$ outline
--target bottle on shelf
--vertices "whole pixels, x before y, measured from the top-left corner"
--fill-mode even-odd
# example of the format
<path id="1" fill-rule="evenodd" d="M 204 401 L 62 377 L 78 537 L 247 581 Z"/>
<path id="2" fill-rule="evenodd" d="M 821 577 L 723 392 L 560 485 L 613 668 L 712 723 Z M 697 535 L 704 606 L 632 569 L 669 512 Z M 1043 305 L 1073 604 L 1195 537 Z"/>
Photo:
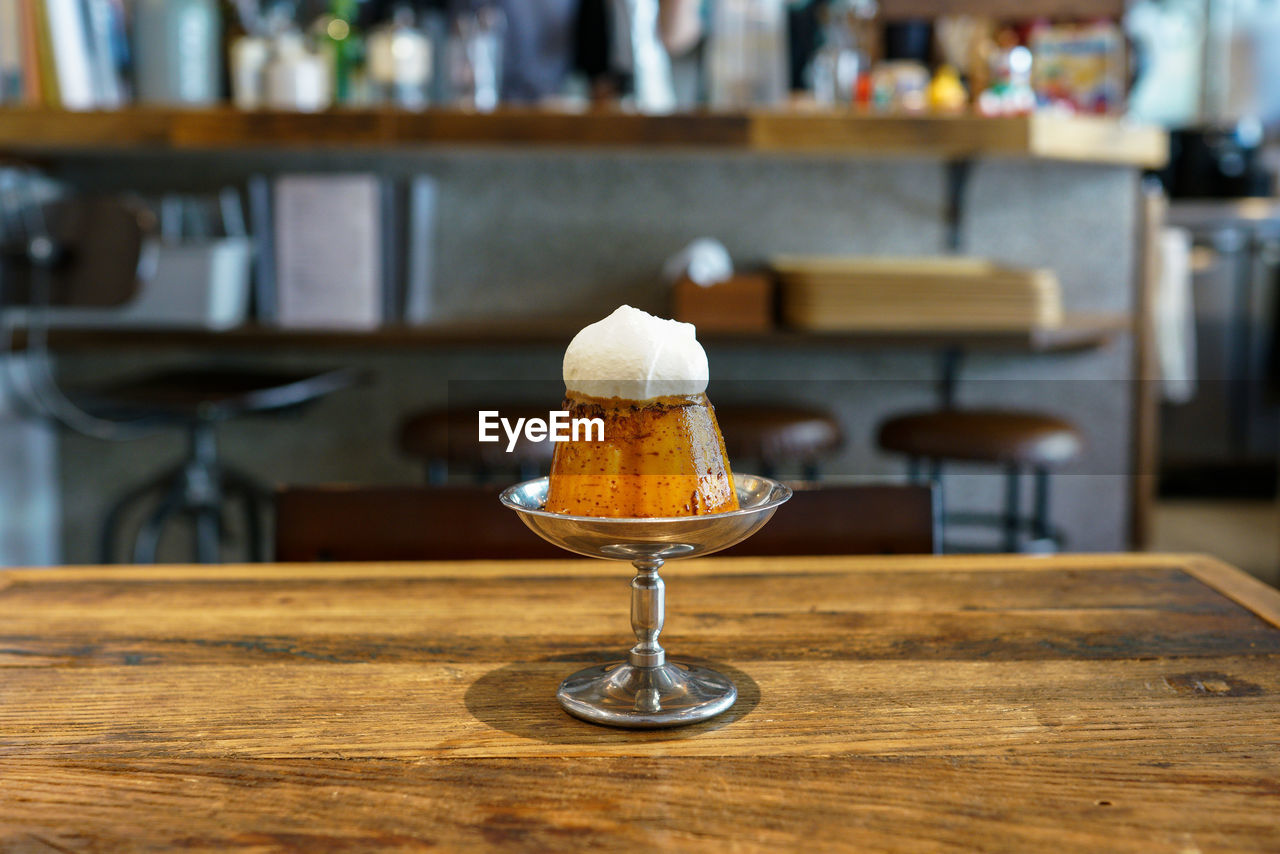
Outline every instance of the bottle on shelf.
<path id="1" fill-rule="evenodd" d="M 355 0 L 330 0 L 328 12 L 318 18 L 312 28 L 312 32 L 330 63 L 332 78 L 332 89 L 334 100 L 339 103 L 358 103 L 365 100 L 364 82 L 365 40 L 359 25 L 359 3 Z"/>
<path id="2" fill-rule="evenodd" d="M 289 20 L 283 29 L 275 34 L 272 40 L 271 56 L 264 69 L 264 104 L 270 108 L 306 112 L 318 112 L 328 108 L 333 102 L 333 81 L 332 68 L 324 54 L 310 48 L 303 34 Z"/>
<path id="3" fill-rule="evenodd" d="M 138 0 L 134 5 L 134 30 L 135 90 L 140 103 L 173 106 L 211 106 L 221 101 L 221 53 L 222 17 L 217 0 Z"/>
<path id="4" fill-rule="evenodd" d="M 823 9 L 821 44 L 812 60 L 809 70 L 809 81 L 815 103 L 825 106 L 848 105 L 856 102 L 859 76 L 869 73 L 867 53 L 862 42 L 861 31 L 867 12 L 867 0 L 834 0 Z M 874 3 L 870 12 L 874 15 Z"/>
<path id="5" fill-rule="evenodd" d="M 710 106 L 715 109 L 738 109 L 754 106 L 776 106 L 784 102 L 788 91 L 788 58 L 786 0 L 713 0 L 712 21 L 706 54 Z"/>
<path id="6" fill-rule="evenodd" d="M 501 98 L 502 88 L 506 17 L 499 7 L 492 5 L 481 5 L 455 16 L 447 46 L 448 86 L 451 100 L 460 107 L 488 113 L 496 108 Z"/>
<path id="7" fill-rule="evenodd" d="M 272 55 L 273 35 L 288 28 L 294 14 L 293 3 L 283 1 L 271 4 L 264 14 L 257 2 L 250 0 L 238 0 L 233 4 L 235 15 L 231 18 L 239 24 L 228 33 L 227 46 L 229 84 L 232 103 L 239 109 L 252 110 L 266 106 L 265 72 Z"/>
<path id="8" fill-rule="evenodd" d="M 449 57 L 450 19 L 445 10 L 433 7 L 429 7 L 420 12 L 419 21 L 420 27 L 431 43 L 431 67 L 428 90 L 428 103 L 433 104 L 444 104 L 450 102 Z"/>
<path id="9" fill-rule="evenodd" d="M 391 19 L 371 29 L 367 41 L 368 65 L 367 70 L 372 96 L 378 102 L 391 104 L 405 109 L 418 110 L 425 108 L 429 102 L 433 67 L 433 45 L 430 35 L 418 26 L 413 7 L 408 2 L 400 2 L 394 7 Z"/>

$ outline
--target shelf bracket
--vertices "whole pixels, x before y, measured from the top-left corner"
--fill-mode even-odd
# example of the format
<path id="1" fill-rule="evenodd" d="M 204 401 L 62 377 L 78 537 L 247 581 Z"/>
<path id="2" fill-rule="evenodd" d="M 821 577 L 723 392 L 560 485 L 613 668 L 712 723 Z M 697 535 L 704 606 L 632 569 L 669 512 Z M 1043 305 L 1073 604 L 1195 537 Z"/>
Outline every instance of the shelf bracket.
<path id="1" fill-rule="evenodd" d="M 963 157 L 948 160 L 945 165 L 945 238 L 947 252 L 958 253 L 962 246 L 962 238 L 965 201 L 973 164 L 972 158 Z"/>
<path id="2" fill-rule="evenodd" d="M 945 249 L 952 254 L 958 254 L 962 248 L 963 218 L 967 191 L 973 164 L 972 158 L 962 157 L 948 160 L 945 164 Z M 939 372 L 937 391 L 940 405 L 944 409 L 954 408 L 959 377 L 964 357 L 964 350 L 955 344 L 944 348 L 939 355 Z"/>
<path id="3" fill-rule="evenodd" d="M 950 410 L 956 407 L 956 394 L 965 353 L 961 346 L 953 344 L 943 348 L 939 354 L 939 373 L 937 383 L 937 393 L 939 406 L 945 410 Z"/>

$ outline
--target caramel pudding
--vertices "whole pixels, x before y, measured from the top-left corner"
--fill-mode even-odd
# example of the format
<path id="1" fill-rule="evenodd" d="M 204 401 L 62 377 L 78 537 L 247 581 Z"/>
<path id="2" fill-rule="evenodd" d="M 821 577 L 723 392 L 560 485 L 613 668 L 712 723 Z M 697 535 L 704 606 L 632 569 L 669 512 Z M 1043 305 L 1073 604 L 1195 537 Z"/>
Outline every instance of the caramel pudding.
<path id="1" fill-rule="evenodd" d="M 566 403 L 570 419 L 600 419 L 603 423 L 603 441 L 560 441 L 555 449 L 545 510 L 571 515 L 605 517 L 683 517 L 739 510 L 723 439 L 706 392 L 707 362 L 692 325 L 661 319 L 624 305 L 608 318 L 581 331 L 565 354 Z"/>
<path id="2" fill-rule="evenodd" d="M 571 418 L 601 418 L 604 422 L 604 441 L 560 442 L 555 449 L 546 508 L 553 512 L 585 516 L 626 517 L 669 517 L 701 515 L 739 509 L 722 437 L 712 407 L 704 394 L 666 397 L 642 401 L 594 398 L 570 393 L 564 404 Z"/>

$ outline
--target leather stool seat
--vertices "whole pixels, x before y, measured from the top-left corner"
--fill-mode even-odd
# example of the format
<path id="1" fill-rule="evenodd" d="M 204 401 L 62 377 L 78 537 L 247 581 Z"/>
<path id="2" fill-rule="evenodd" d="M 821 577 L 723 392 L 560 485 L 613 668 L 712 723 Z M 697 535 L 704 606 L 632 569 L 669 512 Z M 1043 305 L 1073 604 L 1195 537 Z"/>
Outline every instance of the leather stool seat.
<path id="1" fill-rule="evenodd" d="M 725 440 L 726 450 L 732 465 L 737 466 L 740 459 L 759 462 L 762 475 L 772 476 L 780 465 L 799 464 L 807 478 L 815 477 L 818 459 L 840 450 L 844 442 L 843 432 L 838 420 L 829 411 L 810 407 L 755 404 L 728 404 L 715 406 L 716 416 Z"/>
<path id="2" fill-rule="evenodd" d="M 940 410 L 900 415 L 887 420 L 880 426 L 878 442 L 882 448 L 920 458 L 945 459 L 1020 465 L 1031 467 L 1064 463 L 1078 455 L 1082 447 L 1081 437 L 1075 426 L 1064 420 L 1039 413 L 995 410 Z"/>
<path id="3" fill-rule="evenodd" d="M 324 371 L 290 371 L 250 368 L 200 366 L 159 371 L 94 390 L 72 393 L 77 400 L 100 415 L 130 416 L 185 423 L 198 420 L 213 422 L 227 421 L 243 415 L 279 411 L 304 404 L 364 381 L 366 377 L 361 372 L 349 369 L 335 369 Z"/>
<path id="4" fill-rule="evenodd" d="M 1024 545 L 1038 551 L 1059 549 L 1063 538 L 1051 527 L 1049 512 L 1049 470 L 1076 457 L 1082 451 L 1083 439 L 1077 428 L 1068 421 L 1042 413 L 1012 410 L 952 408 L 894 416 L 882 423 L 877 434 L 880 448 L 908 456 L 910 480 L 919 479 L 921 461 L 929 462 L 931 480 L 940 484 L 944 461 L 983 463 L 1005 469 L 1005 500 L 1003 513 L 995 519 L 983 514 L 945 514 L 942 522 L 964 522 L 981 525 L 996 520 L 1003 530 L 1003 549 L 1012 553 L 1024 547 L 1023 534 L 1029 531 L 1031 540 Z M 1025 471 L 1033 475 L 1033 512 L 1028 519 L 1021 514 L 1020 479 Z"/>
<path id="5" fill-rule="evenodd" d="M 130 508 L 158 494 L 160 499 L 133 539 L 132 562 L 155 563 L 161 538 L 168 523 L 182 516 L 193 521 L 196 559 L 202 563 L 220 562 L 224 509 L 231 500 L 243 505 L 249 560 L 265 559 L 259 518 L 271 501 L 270 491 L 253 476 L 224 463 L 217 447 L 216 426 L 238 417 L 291 411 L 366 380 L 364 372 L 343 368 L 318 371 L 270 370 L 257 367 L 199 366 L 163 370 L 102 387 L 70 392 L 77 405 L 99 417 L 171 426 L 187 433 L 187 454 L 179 464 L 130 490 L 113 504 L 104 519 L 99 545 L 101 563 L 110 563 L 117 559 L 117 541 Z"/>
<path id="6" fill-rule="evenodd" d="M 399 447 L 404 454 L 427 463 L 429 482 L 440 483 L 446 479 L 450 466 L 464 467 L 482 481 L 490 471 L 518 469 L 522 478 L 533 478 L 539 470 L 549 469 L 555 445 L 550 441 L 530 442 L 521 435 L 511 453 L 507 452 L 508 439 L 502 429 L 497 430 L 501 441 L 481 443 L 478 439 L 478 414 L 481 409 L 493 409 L 513 423 L 517 418 L 547 418 L 549 407 L 526 404 L 480 406 L 440 408 L 414 413 L 402 423 L 399 436 Z"/>

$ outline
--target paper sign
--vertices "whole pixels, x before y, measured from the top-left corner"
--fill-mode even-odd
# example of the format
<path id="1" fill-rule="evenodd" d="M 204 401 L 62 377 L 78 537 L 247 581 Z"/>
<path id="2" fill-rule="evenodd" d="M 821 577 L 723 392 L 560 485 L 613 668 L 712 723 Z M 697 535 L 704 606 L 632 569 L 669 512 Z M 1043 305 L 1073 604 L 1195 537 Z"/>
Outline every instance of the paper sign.
<path id="1" fill-rule="evenodd" d="M 383 321 L 380 182 L 375 175 L 355 174 L 347 175 L 289 175 L 276 179 L 274 215 L 276 242 L 277 318 L 280 326 L 298 328 L 375 328 Z"/>

